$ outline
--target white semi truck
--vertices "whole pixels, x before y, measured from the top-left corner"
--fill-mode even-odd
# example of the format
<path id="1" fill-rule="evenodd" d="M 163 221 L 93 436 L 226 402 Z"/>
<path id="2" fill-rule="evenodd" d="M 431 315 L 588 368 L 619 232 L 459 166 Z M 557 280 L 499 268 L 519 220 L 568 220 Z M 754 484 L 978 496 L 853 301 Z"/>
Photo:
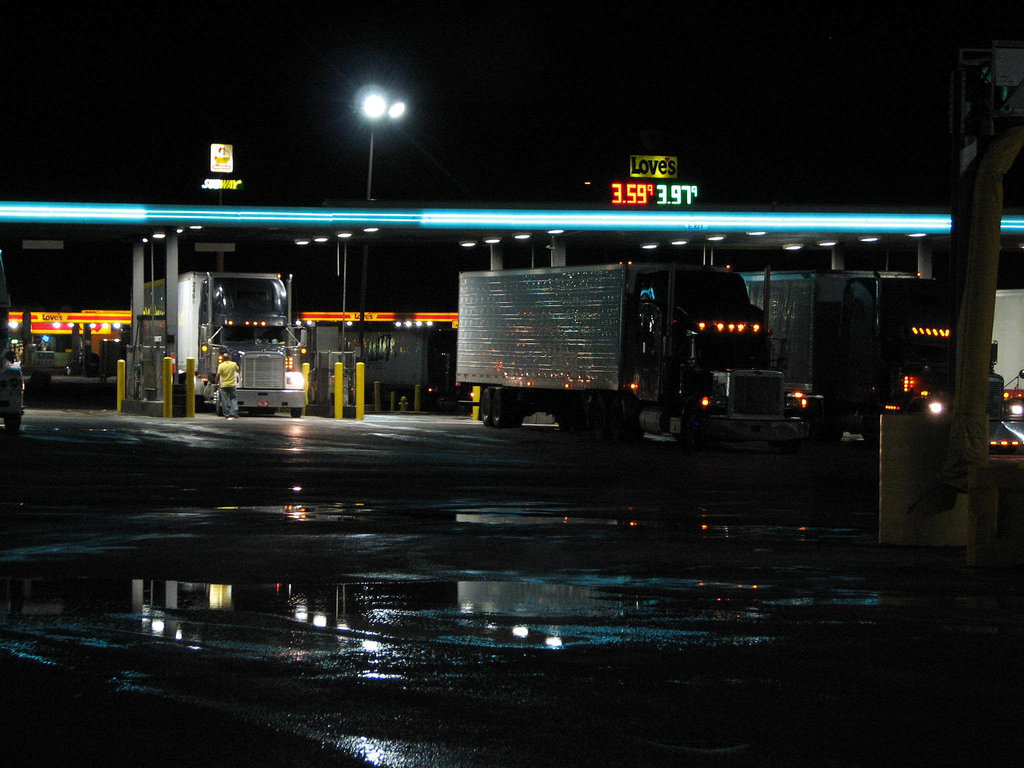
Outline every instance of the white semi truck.
<path id="1" fill-rule="evenodd" d="M 0 415 L 3 419 L 5 431 L 16 432 L 20 429 L 23 412 L 23 402 L 24 384 L 22 370 L 8 356 L 8 330 L 10 301 L 2 259 L 2 252 L 0 252 Z"/>
<path id="2" fill-rule="evenodd" d="M 218 365 L 229 352 L 241 368 L 237 390 L 239 410 L 245 412 L 272 412 L 284 409 L 294 418 L 301 417 L 305 403 L 305 389 L 300 357 L 304 354 L 304 331 L 291 323 L 291 278 L 286 285 L 279 275 L 270 273 L 189 272 L 179 275 L 178 357 L 177 364 L 179 375 L 185 375 L 187 357 L 196 359 L 196 393 L 209 405 L 216 401 L 216 374 Z"/>

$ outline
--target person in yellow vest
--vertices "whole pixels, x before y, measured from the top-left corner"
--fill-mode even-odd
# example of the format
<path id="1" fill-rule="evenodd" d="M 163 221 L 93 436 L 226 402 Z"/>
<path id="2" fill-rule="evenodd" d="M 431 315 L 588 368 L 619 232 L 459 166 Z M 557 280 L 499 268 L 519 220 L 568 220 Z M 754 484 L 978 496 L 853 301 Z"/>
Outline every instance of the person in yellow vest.
<path id="1" fill-rule="evenodd" d="M 239 367 L 230 352 L 226 352 L 217 370 L 217 382 L 219 386 L 218 402 L 221 414 L 228 419 L 233 419 L 237 417 L 238 410 L 237 399 L 237 386 L 239 379 Z"/>

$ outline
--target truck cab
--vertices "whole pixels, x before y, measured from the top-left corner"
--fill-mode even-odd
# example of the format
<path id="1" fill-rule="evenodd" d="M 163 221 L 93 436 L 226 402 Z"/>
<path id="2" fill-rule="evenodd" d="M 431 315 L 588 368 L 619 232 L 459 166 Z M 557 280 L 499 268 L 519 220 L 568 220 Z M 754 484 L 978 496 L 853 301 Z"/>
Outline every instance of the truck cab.
<path id="1" fill-rule="evenodd" d="M 183 370 L 182 362 L 190 356 L 196 359 L 197 390 L 207 404 L 215 402 L 217 390 L 216 373 L 218 365 L 228 353 L 236 355 L 239 361 L 238 406 L 241 411 L 273 411 L 284 408 L 293 417 L 299 418 L 305 405 L 305 383 L 301 369 L 301 356 L 305 353 L 304 331 L 290 323 L 290 287 L 278 275 L 258 273 L 186 273 L 179 277 L 179 333 L 182 345 L 179 355 L 179 370 Z"/>

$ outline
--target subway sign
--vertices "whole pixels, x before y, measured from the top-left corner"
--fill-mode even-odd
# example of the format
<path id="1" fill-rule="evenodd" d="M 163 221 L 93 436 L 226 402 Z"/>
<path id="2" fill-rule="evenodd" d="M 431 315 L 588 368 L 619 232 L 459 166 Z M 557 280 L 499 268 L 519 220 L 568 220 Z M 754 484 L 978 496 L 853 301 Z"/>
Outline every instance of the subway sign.
<path id="1" fill-rule="evenodd" d="M 240 179 L 208 178 L 203 181 L 202 185 L 202 189 L 213 190 L 241 190 L 244 182 Z"/>
<path id="2" fill-rule="evenodd" d="M 647 178 L 670 179 L 677 178 L 678 161 L 676 156 L 662 156 L 630 155 L 629 174 L 631 178 Z"/>

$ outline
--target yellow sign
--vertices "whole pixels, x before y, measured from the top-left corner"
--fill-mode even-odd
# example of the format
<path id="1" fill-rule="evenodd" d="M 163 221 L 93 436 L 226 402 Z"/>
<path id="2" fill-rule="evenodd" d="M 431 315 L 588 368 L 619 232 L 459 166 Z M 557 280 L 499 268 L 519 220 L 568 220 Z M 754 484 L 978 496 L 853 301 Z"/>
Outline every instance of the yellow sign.
<path id="1" fill-rule="evenodd" d="M 678 169 L 677 156 L 650 156 L 630 155 L 630 177 L 639 178 L 676 178 Z"/>
<path id="2" fill-rule="evenodd" d="M 220 173 L 233 173 L 233 145 L 227 144 L 211 144 L 210 167 L 211 172 Z"/>

